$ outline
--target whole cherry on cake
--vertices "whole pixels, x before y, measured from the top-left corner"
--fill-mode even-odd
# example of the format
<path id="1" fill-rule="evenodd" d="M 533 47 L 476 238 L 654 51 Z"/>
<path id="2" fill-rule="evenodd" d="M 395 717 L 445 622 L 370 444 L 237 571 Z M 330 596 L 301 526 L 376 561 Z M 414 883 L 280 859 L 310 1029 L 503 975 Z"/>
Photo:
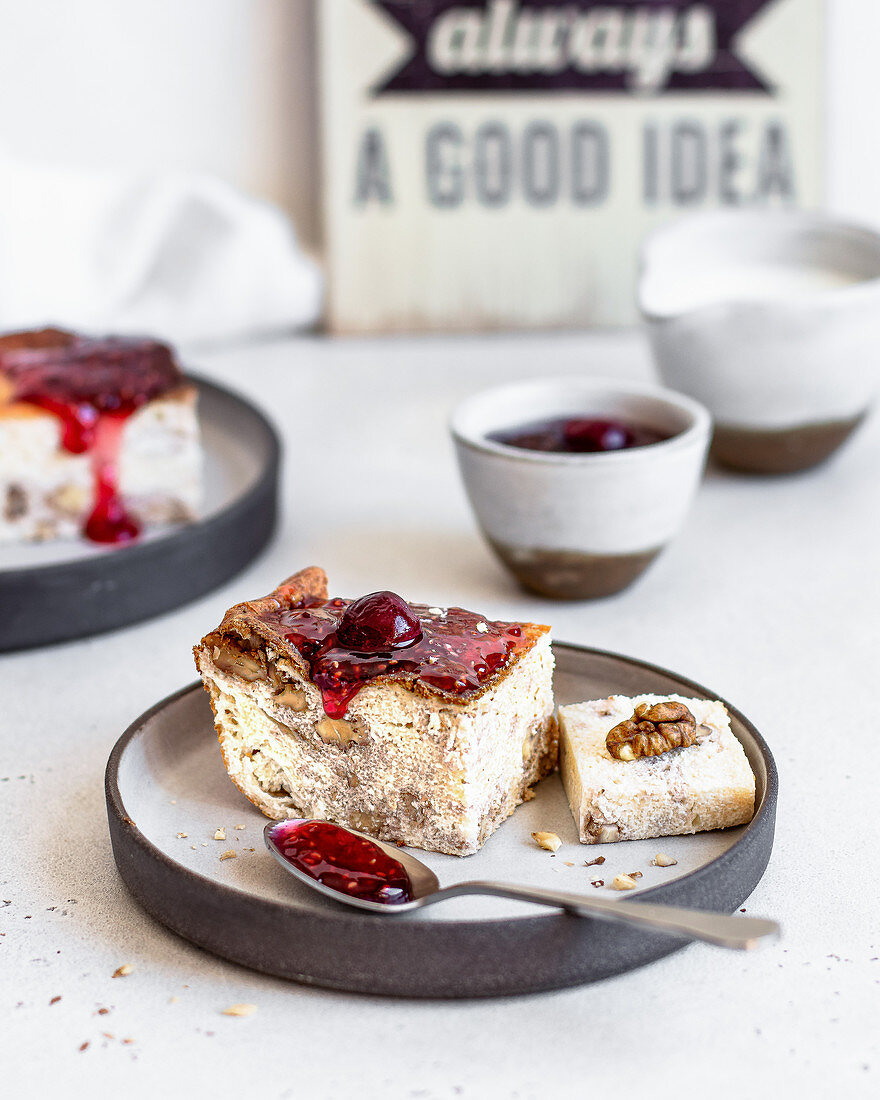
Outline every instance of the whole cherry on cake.
<path id="1" fill-rule="evenodd" d="M 408 646 L 422 637 L 422 630 L 419 619 L 408 603 L 393 591 L 381 590 L 362 597 L 347 605 L 339 624 L 336 637 L 344 645 L 354 650 L 372 652 Z"/>

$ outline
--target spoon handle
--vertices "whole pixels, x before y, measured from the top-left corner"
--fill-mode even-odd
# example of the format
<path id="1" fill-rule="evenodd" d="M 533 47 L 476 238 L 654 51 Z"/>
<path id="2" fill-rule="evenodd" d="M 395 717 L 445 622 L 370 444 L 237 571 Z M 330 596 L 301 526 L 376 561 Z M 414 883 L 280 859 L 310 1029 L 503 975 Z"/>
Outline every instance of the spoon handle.
<path id="1" fill-rule="evenodd" d="M 430 897 L 431 901 L 467 894 L 492 895 L 562 908 L 575 914 L 644 927 L 733 949 L 752 949 L 763 939 L 778 937 L 780 930 L 779 925 L 771 920 L 682 908 L 647 902 L 634 902 L 578 895 L 560 891 L 501 883 L 475 881 L 463 883 L 443 889 Z"/>

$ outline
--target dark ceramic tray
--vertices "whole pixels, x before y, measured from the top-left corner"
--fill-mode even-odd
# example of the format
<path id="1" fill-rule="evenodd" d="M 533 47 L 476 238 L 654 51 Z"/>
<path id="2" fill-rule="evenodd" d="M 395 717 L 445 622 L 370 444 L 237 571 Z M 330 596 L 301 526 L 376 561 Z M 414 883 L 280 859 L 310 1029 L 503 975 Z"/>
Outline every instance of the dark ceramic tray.
<path id="1" fill-rule="evenodd" d="M 149 618 L 187 603 L 218 587 L 250 563 L 269 541 L 275 527 L 280 451 L 279 439 L 268 420 L 242 397 L 204 379 L 190 378 L 199 388 L 199 417 L 205 454 L 205 502 L 200 520 L 150 535 L 139 542 L 116 548 L 97 547 L 82 540 L 0 547 L 0 651 L 15 650 L 97 634 Z"/>
<path id="2" fill-rule="evenodd" d="M 200 685 L 192 685 L 165 699 L 135 721 L 117 742 L 106 768 L 106 794 L 113 853 L 125 885 L 149 913 L 184 938 L 224 958 L 279 977 L 353 992 L 421 997 L 472 997 L 526 993 L 576 985 L 634 969 L 683 947 L 687 941 L 494 898 L 465 897 L 412 914 L 389 918 L 351 910 L 311 891 L 284 872 L 262 844 L 263 816 L 235 789 L 222 766 L 207 699 Z M 776 766 L 765 742 L 745 716 L 729 706 L 734 732 L 743 745 L 757 779 L 757 810 L 749 826 L 689 836 L 588 847 L 581 846 L 557 775 L 539 783 L 535 799 L 519 808 L 476 855 L 464 858 L 419 852 L 444 885 L 467 879 L 499 879 L 591 893 L 590 880 L 641 869 L 644 876 L 622 904 L 638 904 L 639 898 L 732 913 L 750 895 L 766 868 L 773 842 L 777 791 Z M 659 667 L 598 650 L 556 643 L 556 694 L 560 704 L 615 693 L 678 692 L 686 696 L 715 698 L 714 693 Z M 531 831 L 555 831 L 565 843 L 555 856 L 536 848 Z M 649 861 L 659 850 L 673 855 L 679 862 L 672 868 L 654 868 Z M 600 854 L 607 858 L 602 867 L 585 868 L 584 861 Z M 225 840 L 213 839 L 218 828 L 225 829 Z M 229 849 L 236 858 L 219 859 Z"/>

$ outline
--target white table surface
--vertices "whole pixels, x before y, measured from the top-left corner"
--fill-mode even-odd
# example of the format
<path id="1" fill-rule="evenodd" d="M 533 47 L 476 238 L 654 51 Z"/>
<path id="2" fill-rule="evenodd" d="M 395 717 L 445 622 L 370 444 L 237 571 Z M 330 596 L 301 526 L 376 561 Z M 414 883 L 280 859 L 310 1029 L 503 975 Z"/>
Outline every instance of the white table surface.
<path id="1" fill-rule="evenodd" d="M 878 713 L 880 418 L 874 417 L 844 451 L 816 472 L 766 481 L 710 471 L 684 532 L 634 588 L 617 597 L 591 603 L 548 603 L 517 591 L 476 535 L 446 436 L 446 413 L 457 399 L 481 386 L 536 374 L 650 375 L 647 350 L 635 335 L 556 335 L 335 343 L 318 337 L 189 356 L 202 371 L 248 391 L 274 418 L 287 439 L 282 525 L 270 550 L 228 586 L 171 615 L 99 638 L 0 657 L 0 1087 L 5 1096 L 174 1096 L 519 1098 L 630 1094 L 640 1096 L 877 1096 L 880 990 L 877 756 Z M 781 785 L 776 845 L 768 872 L 745 908 L 783 922 L 782 942 L 744 956 L 696 944 L 637 972 L 580 989 L 513 999 L 446 1003 L 372 999 L 307 988 L 251 973 L 192 947 L 146 916 L 123 888 L 111 857 L 102 784 L 105 761 L 119 734 L 143 709 L 195 677 L 189 648 L 232 602 L 261 595 L 292 570 L 314 562 L 327 567 L 333 589 L 349 596 L 387 586 L 424 602 L 472 606 L 492 615 L 550 621 L 557 637 L 639 656 L 695 678 L 733 701 L 760 727 L 776 755 Z M 249 1019 L 221 1015 L 235 1001 L 259 1007 Z M 110 977 L 125 962 L 134 968 L 127 978 Z"/>

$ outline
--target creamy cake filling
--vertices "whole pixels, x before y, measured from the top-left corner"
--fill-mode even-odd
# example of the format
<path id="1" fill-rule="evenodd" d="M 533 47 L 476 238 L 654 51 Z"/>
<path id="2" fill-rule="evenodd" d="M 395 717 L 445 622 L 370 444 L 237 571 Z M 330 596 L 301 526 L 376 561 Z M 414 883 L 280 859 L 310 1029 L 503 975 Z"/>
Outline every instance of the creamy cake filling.
<path id="1" fill-rule="evenodd" d="M 196 660 L 212 702 L 224 762 L 232 780 L 269 818 L 314 817 L 353 827 L 383 839 L 453 854 L 473 853 L 528 794 L 530 786 L 556 766 L 556 742 L 552 687 L 553 658 L 546 626 L 493 622 L 474 612 L 408 604 L 393 593 L 373 593 L 358 600 L 328 599 L 323 572 L 309 569 L 286 582 L 267 598 L 231 608 L 221 625 L 196 648 Z"/>

